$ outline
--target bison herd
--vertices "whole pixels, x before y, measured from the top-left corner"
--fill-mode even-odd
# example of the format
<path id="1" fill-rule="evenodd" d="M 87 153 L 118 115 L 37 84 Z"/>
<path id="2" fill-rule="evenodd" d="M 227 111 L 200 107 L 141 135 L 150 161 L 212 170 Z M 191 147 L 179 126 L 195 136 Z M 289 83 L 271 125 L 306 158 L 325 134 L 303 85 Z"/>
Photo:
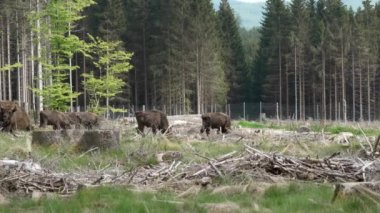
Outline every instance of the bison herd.
<path id="1" fill-rule="evenodd" d="M 56 111 L 48 110 L 40 111 L 40 127 L 44 128 L 48 125 L 52 125 L 54 130 L 67 129 L 74 127 L 78 128 L 82 126 L 86 128 L 90 129 L 99 124 L 99 118 L 96 114 L 89 112 L 71 112 L 67 113 Z M 16 130 L 26 130 L 28 131 L 33 129 L 31 122 L 27 114 L 24 109 L 19 106 L 16 102 L 8 101 L 0 101 L 0 119 L 1 127 L 3 131 L 8 131 L 12 133 Z"/>
<path id="2" fill-rule="evenodd" d="M 74 127 L 77 128 L 83 127 L 89 129 L 99 125 L 100 119 L 96 114 L 89 112 L 62 112 L 50 110 L 40 111 L 40 127 L 43 128 L 48 125 L 52 126 L 54 130 L 67 129 Z M 16 102 L 8 101 L 0 101 L 0 126 L 3 131 L 8 131 L 12 133 L 16 130 L 25 130 L 29 131 L 33 129 L 30 119 L 24 109 L 19 106 Z M 160 111 L 154 110 L 150 111 L 140 111 L 135 113 L 136 120 L 138 125 L 137 130 L 142 135 L 145 127 L 151 128 L 153 133 L 156 134 L 157 130 L 164 134 L 170 131 L 169 123 L 166 114 Z M 202 122 L 200 133 L 206 132 L 208 136 L 210 133 L 210 129 L 217 129 L 217 132 L 228 133 L 228 130 L 231 129 L 231 121 L 229 116 L 223 113 L 216 112 L 214 113 L 206 113 L 201 116 Z"/>

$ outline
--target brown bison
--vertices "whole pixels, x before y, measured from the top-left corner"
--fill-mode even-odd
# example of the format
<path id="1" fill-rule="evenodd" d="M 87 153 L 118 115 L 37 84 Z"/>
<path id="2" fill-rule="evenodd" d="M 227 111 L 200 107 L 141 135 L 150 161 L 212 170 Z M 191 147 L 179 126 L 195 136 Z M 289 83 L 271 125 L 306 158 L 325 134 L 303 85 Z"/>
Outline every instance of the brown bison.
<path id="1" fill-rule="evenodd" d="M 219 112 L 214 112 L 216 113 L 208 113 L 204 114 L 201 116 L 202 120 L 202 127 L 200 131 L 202 134 L 205 130 L 207 135 L 209 135 L 210 131 L 210 128 L 214 129 L 218 129 L 217 133 L 219 134 L 221 128 L 222 133 L 228 133 L 228 129 L 231 129 L 231 121 L 229 116 L 223 113 Z"/>
<path id="2" fill-rule="evenodd" d="M 83 125 L 84 127 L 88 129 L 92 129 L 94 126 L 98 126 L 99 124 L 100 119 L 95 113 L 87 112 L 76 112 L 76 114 L 79 124 Z"/>
<path id="3" fill-rule="evenodd" d="M 42 110 L 44 111 L 40 111 L 40 127 L 44 128 L 47 125 L 52 125 L 54 130 L 65 129 L 71 128 L 70 123 L 71 125 L 70 121 L 69 116 L 62 112 L 56 111 L 46 110 Z"/>
<path id="4" fill-rule="evenodd" d="M 80 122 L 76 112 L 68 112 L 64 114 L 68 117 L 67 118 L 70 125 L 75 125 L 75 128 L 79 128 L 80 126 Z"/>
<path id="5" fill-rule="evenodd" d="M 12 133 L 16 130 L 25 130 L 29 131 L 32 130 L 32 126 L 29 118 L 25 110 L 18 106 L 19 105 L 14 102 L 10 101 L 0 101 L 0 120 L 2 123 L 3 131 L 8 131 Z"/>
<path id="6" fill-rule="evenodd" d="M 145 125 L 147 127 L 151 127 L 154 134 L 156 134 L 158 128 L 162 133 L 168 132 L 169 124 L 166 114 L 160 111 L 154 110 L 151 111 L 139 111 L 135 113 L 135 115 L 138 125 L 138 131 L 141 135 L 143 133 Z"/>

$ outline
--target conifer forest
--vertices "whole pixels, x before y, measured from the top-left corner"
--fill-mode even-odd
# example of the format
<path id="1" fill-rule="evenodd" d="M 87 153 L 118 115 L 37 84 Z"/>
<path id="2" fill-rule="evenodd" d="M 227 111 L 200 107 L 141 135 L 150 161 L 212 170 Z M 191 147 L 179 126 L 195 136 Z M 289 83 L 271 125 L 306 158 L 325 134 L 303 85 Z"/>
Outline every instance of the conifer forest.
<path id="1" fill-rule="evenodd" d="M 359 8 L 351 8 L 339 0 L 266 0 L 261 26 L 250 29 L 240 28 L 239 19 L 227 0 L 222 0 L 219 5 L 213 5 L 212 0 L 0 0 L 0 100 L 16 100 L 31 113 L 47 108 L 69 111 L 80 110 L 91 110 L 97 112 L 144 106 L 149 109 L 156 108 L 164 110 L 169 114 L 179 114 L 202 113 L 209 110 L 207 106 L 217 106 L 222 109 L 228 104 L 243 103 L 278 103 L 280 118 L 306 119 L 310 117 L 333 120 L 377 120 L 380 115 L 379 79 L 380 75 L 380 2 L 364 0 Z"/>

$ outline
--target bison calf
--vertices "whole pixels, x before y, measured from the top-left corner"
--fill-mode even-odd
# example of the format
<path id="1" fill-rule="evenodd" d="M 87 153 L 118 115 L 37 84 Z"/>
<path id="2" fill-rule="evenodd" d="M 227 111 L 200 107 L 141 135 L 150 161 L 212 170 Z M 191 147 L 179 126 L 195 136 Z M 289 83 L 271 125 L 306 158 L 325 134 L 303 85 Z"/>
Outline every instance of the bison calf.
<path id="1" fill-rule="evenodd" d="M 158 128 L 162 133 L 168 132 L 167 131 L 169 127 L 169 123 L 166 114 L 160 111 L 152 110 L 154 111 L 140 111 L 135 113 L 136 118 L 138 125 L 138 132 L 142 134 L 145 126 L 147 127 L 151 127 L 154 134 L 156 134 Z"/>
<path id="2" fill-rule="evenodd" d="M 218 129 L 217 133 L 219 134 L 221 128 L 223 134 L 224 133 L 228 133 L 228 129 L 231 129 L 231 121 L 229 116 L 223 113 L 217 112 L 215 113 L 208 113 L 204 114 L 201 116 L 202 120 L 202 127 L 200 131 L 200 133 L 203 133 L 205 130 L 207 135 L 208 136 L 210 132 L 210 128 L 214 129 Z"/>
<path id="3" fill-rule="evenodd" d="M 19 105 L 14 102 L 10 101 L 0 101 L 0 122 L 2 122 L 2 126 L 4 131 L 8 131 L 12 132 L 15 130 L 28 130 L 28 131 L 32 129 L 32 126 L 29 118 L 27 114 L 24 109 L 18 106 Z"/>
<path id="4" fill-rule="evenodd" d="M 42 110 L 44 111 L 40 111 L 40 127 L 43 128 L 47 126 L 45 125 L 52 125 L 54 130 L 65 129 L 71 128 L 70 127 L 70 120 L 68 116 L 64 113 L 63 112 L 47 110 Z"/>

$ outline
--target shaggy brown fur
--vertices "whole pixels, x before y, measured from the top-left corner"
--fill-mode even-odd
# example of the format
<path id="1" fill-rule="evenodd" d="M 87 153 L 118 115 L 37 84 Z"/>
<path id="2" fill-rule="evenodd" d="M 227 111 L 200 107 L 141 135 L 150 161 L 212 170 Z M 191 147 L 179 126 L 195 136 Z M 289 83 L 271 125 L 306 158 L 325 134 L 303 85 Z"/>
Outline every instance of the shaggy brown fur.
<path id="1" fill-rule="evenodd" d="M 99 125 L 100 118 L 94 113 L 88 112 L 77 112 L 76 115 L 78 119 L 79 123 L 88 129 L 92 129 L 94 127 Z"/>
<path id="2" fill-rule="evenodd" d="M 228 133 L 228 129 L 231 129 L 231 121 L 229 116 L 223 113 L 219 112 L 214 112 L 216 113 L 208 113 L 204 114 L 201 116 L 202 120 L 202 127 L 200 131 L 202 134 L 205 130 L 207 135 L 209 135 L 210 131 L 210 128 L 214 129 L 218 129 L 217 133 L 219 134 L 221 128 L 223 134 L 224 133 Z"/>
<path id="3" fill-rule="evenodd" d="M 166 114 L 160 111 L 152 110 L 154 111 L 139 111 L 135 113 L 136 118 L 138 125 L 138 131 L 141 135 L 144 131 L 144 127 L 148 127 L 152 128 L 152 132 L 156 135 L 157 129 L 161 131 L 163 133 L 167 132 L 167 131 L 169 127 L 169 123 Z"/>
<path id="4" fill-rule="evenodd" d="M 27 114 L 24 109 L 18 106 L 15 102 L 9 101 L 0 101 L 0 120 L 2 123 L 3 131 L 15 132 L 13 131 L 15 130 L 25 130 L 29 131 L 32 130 L 32 126 L 29 118 Z"/>
<path id="5" fill-rule="evenodd" d="M 42 110 L 44 111 L 40 111 L 40 127 L 43 128 L 47 126 L 45 125 L 52 125 L 54 130 L 65 129 L 69 129 L 70 127 L 70 120 L 66 114 L 62 112 L 56 111 L 46 110 Z"/>

